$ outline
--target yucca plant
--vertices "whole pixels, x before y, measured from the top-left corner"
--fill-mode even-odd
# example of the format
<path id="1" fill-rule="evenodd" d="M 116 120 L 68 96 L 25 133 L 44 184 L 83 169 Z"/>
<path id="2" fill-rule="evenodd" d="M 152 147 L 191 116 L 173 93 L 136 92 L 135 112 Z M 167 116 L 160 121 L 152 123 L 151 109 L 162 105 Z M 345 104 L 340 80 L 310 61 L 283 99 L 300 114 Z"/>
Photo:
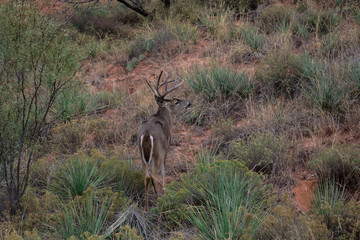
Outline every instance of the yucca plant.
<path id="1" fill-rule="evenodd" d="M 316 189 L 314 198 L 312 202 L 313 206 L 313 211 L 316 215 L 321 217 L 328 228 L 336 235 L 340 232 L 342 228 L 340 218 L 341 220 L 345 206 L 345 202 L 347 199 L 347 194 L 344 187 L 339 185 L 334 179 L 332 180 L 328 179 L 325 181 L 320 183 Z"/>
<path id="2" fill-rule="evenodd" d="M 341 87 L 336 81 L 328 69 L 327 73 L 326 71 L 316 75 L 316 77 L 310 79 L 310 84 L 303 85 L 302 91 L 306 98 L 312 103 L 320 107 L 321 109 L 329 111 L 339 110 L 339 109 L 344 102 L 348 95 L 347 89 Z"/>
<path id="3" fill-rule="evenodd" d="M 201 239 L 251 239 L 255 237 L 262 224 L 262 220 L 266 213 L 264 209 L 267 200 L 271 194 L 266 185 L 264 185 L 258 175 L 242 173 L 240 172 L 230 164 L 218 162 L 211 173 L 205 173 L 200 184 L 201 191 L 197 191 L 199 200 L 203 204 L 195 206 L 190 204 L 183 212 L 188 220 L 198 231 Z"/>
<path id="4" fill-rule="evenodd" d="M 197 93 L 204 95 L 209 101 L 213 101 L 217 99 L 226 99 L 236 95 L 240 96 L 242 98 L 246 98 L 252 93 L 253 85 L 248 74 L 244 73 L 246 72 L 239 73 L 228 68 L 219 66 L 220 65 L 215 65 L 204 69 L 200 69 L 196 66 L 189 74 L 185 74 L 185 78 L 188 83 L 193 90 Z"/>
<path id="5" fill-rule="evenodd" d="M 102 234 L 105 230 L 107 226 L 109 211 L 112 201 L 110 198 L 106 198 L 99 200 L 95 195 L 91 195 L 82 198 L 76 199 L 72 201 L 67 205 L 63 204 L 62 214 L 57 217 L 58 223 L 55 230 L 61 235 L 63 239 L 68 239 L 72 236 L 74 236 L 78 239 L 87 239 L 85 235 L 98 235 Z"/>
<path id="6" fill-rule="evenodd" d="M 62 198 L 72 198 L 78 195 L 82 195 L 84 191 L 85 191 L 91 186 L 95 188 L 99 187 L 105 177 L 105 173 L 98 173 L 98 164 L 95 162 L 88 159 L 83 159 L 80 157 L 76 157 L 76 158 L 68 160 L 56 173 L 50 184 L 50 191 L 56 194 Z"/>

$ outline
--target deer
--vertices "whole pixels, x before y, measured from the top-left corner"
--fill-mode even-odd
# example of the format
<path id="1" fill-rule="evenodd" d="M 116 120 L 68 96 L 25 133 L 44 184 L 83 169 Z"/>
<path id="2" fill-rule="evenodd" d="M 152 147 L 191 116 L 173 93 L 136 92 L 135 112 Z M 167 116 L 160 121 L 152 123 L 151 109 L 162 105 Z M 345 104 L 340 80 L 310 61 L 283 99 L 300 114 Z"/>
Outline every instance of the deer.
<path id="1" fill-rule="evenodd" d="M 161 71 L 156 84 L 152 82 L 152 84 L 145 79 L 146 82 L 154 94 L 158 109 L 156 113 L 152 115 L 145 121 L 141 125 L 138 134 L 138 145 L 141 157 L 142 167 L 144 176 L 145 192 L 145 211 L 148 211 L 148 193 L 151 182 L 154 187 L 155 194 L 158 195 L 155 183 L 160 172 L 162 177 L 162 188 L 165 193 L 165 165 L 167 156 L 170 146 L 170 139 L 171 137 L 170 130 L 175 120 L 176 115 L 183 109 L 189 109 L 192 104 L 188 101 L 175 98 L 166 98 L 167 95 L 182 85 L 184 80 L 177 84 L 177 79 L 168 81 L 168 73 L 165 73 L 165 80 L 160 83 L 160 81 L 163 71 Z M 166 88 L 163 93 L 159 92 L 161 87 Z M 172 86 L 168 89 L 168 86 L 171 82 Z"/>

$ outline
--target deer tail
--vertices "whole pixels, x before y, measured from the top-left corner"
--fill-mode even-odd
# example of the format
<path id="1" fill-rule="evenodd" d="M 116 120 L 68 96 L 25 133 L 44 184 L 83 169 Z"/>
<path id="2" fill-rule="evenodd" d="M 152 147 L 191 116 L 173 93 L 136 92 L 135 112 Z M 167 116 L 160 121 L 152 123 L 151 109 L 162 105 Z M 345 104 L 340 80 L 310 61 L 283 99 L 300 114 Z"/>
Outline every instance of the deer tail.
<path id="1" fill-rule="evenodd" d="M 150 174 L 151 162 L 153 158 L 154 141 L 153 136 L 152 136 L 148 134 L 143 134 L 140 139 L 141 154 L 142 160 L 145 165 L 147 169 L 146 173 L 146 177 L 149 177 Z M 150 148 L 150 153 L 148 152 L 149 150 Z"/>

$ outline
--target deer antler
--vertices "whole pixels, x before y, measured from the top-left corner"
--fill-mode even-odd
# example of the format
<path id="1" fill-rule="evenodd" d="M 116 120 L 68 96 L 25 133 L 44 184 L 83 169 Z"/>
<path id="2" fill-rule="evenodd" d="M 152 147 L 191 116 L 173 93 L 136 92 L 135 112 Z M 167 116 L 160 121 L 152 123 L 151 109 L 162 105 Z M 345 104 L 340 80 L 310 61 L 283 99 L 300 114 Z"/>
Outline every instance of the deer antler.
<path id="1" fill-rule="evenodd" d="M 177 79 L 168 81 L 168 75 L 169 74 L 165 73 L 165 78 L 164 82 L 160 83 L 160 80 L 163 72 L 162 70 L 158 78 L 156 85 L 153 82 L 152 84 L 145 79 L 145 80 L 147 84 L 157 97 L 161 99 L 164 99 L 167 94 L 173 91 L 183 84 L 184 80 L 183 79 L 180 83 L 176 84 L 176 80 Z M 161 94 L 160 92 L 160 88 L 165 85 L 165 92 Z M 168 83 L 172 83 L 172 82 L 174 83 L 172 87 L 168 91 Z"/>

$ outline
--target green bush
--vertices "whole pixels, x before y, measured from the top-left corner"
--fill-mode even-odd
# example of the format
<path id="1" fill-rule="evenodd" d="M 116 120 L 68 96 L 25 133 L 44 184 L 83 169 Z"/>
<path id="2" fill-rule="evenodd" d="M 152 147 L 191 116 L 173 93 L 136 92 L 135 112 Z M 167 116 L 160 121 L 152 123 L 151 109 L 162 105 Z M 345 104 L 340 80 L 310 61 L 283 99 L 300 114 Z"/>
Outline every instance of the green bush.
<path id="1" fill-rule="evenodd" d="M 308 29 L 308 32 L 314 33 L 320 36 L 324 35 L 331 32 L 338 24 L 339 23 L 341 18 L 340 17 L 335 11 L 331 9 L 327 10 L 317 10 L 317 9 L 312 7 L 312 8 L 307 9 L 303 16 L 304 20 L 303 20 L 305 25 Z"/>
<path id="2" fill-rule="evenodd" d="M 67 159 L 63 166 L 58 169 L 54 175 L 54 177 L 51 182 L 49 189 L 60 197 L 63 198 L 73 198 L 76 196 L 81 196 L 89 187 L 96 188 L 100 188 L 105 177 L 106 173 L 98 171 L 98 167 L 99 163 L 90 158 L 83 156 L 76 155 L 68 159 Z"/>
<path id="3" fill-rule="evenodd" d="M 90 92 L 86 91 L 81 92 L 80 90 L 73 88 L 66 92 L 62 92 L 57 98 L 54 103 L 52 111 L 55 114 L 59 116 L 61 120 L 65 122 L 78 117 L 87 115 L 98 112 L 100 110 L 105 108 L 106 106 L 100 104 L 99 99 L 100 95 L 96 94 L 91 94 Z"/>
<path id="4" fill-rule="evenodd" d="M 57 232 L 61 235 L 63 239 L 68 239 L 71 237 L 75 237 L 79 239 L 86 239 L 92 235 L 101 235 L 106 229 L 108 225 L 110 208 L 112 204 L 113 199 L 106 197 L 102 199 L 97 199 L 97 197 L 93 195 L 92 195 L 76 199 L 65 205 L 63 205 L 62 213 L 58 217 L 58 225 L 54 227 Z"/>
<path id="5" fill-rule="evenodd" d="M 339 76 L 338 69 L 340 68 L 335 63 L 327 64 L 318 60 L 314 60 L 307 54 L 302 54 L 296 58 L 296 64 L 301 77 L 303 81 L 301 85 L 301 91 L 304 96 L 313 104 L 323 110 L 330 111 L 336 111 L 341 110 L 342 105 L 345 103 L 349 96 L 350 92 L 350 88 L 346 86 L 343 82 L 338 80 Z"/>
<path id="6" fill-rule="evenodd" d="M 287 96 L 291 96 L 296 94 L 300 92 L 300 88 L 301 80 L 299 71 L 296 62 L 296 57 L 288 51 L 282 51 L 268 54 L 265 58 L 261 60 L 260 65 L 257 69 L 255 75 L 255 79 L 259 85 L 259 89 L 260 93 L 268 95 L 276 95 L 281 94 Z"/>
<path id="7" fill-rule="evenodd" d="M 352 90 L 351 94 L 353 97 L 358 99 L 360 96 L 360 63 L 358 62 L 354 62 L 346 65 L 344 69 L 344 74 L 347 84 L 350 86 L 351 92 Z"/>
<path id="8" fill-rule="evenodd" d="M 201 239 L 253 239 L 258 233 L 265 215 L 264 208 L 267 204 L 267 200 L 270 196 L 270 192 L 266 185 L 263 184 L 261 179 L 256 175 L 244 172 L 239 172 L 228 163 L 222 163 L 216 166 L 211 173 L 202 172 L 204 175 L 198 185 L 192 191 L 196 191 L 198 194 L 197 200 L 203 203 L 199 206 L 188 205 L 182 212 L 188 220 L 197 230 Z M 208 170 L 207 168 L 202 170 Z"/>
<path id="9" fill-rule="evenodd" d="M 356 147 L 352 145 L 343 145 L 341 144 L 325 150 L 319 153 L 313 158 L 309 164 L 310 168 L 315 171 L 318 176 L 323 183 L 329 179 L 335 179 L 336 182 L 343 185 L 349 189 L 358 189 L 360 182 L 360 150 Z"/>
<path id="10" fill-rule="evenodd" d="M 246 72 L 239 73 L 228 68 L 215 65 L 204 69 L 200 69 L 196 66 L 192 71 L 184 76 L 185 79 L 193 90 L 198 94 L 201 94 L 205 97 L 210 101 L 218 100 L 222 99 L 226 99 L 236 95 L 242 98 L 247 98 L 251 94 L 253 86 L 248 74 L 244 73 Z"/>
<path id="11" fill-rule="evenodd" d="M 100 172 L 106 173 L 105 180 L 107 184 L 112 186 L 118 192 L 123 192 L 128 198 L 133 199 L 137 199 L 143 195 L 144 189 L 144 178 L 141 170 L 135 168 L 131 161 L 126 161 L 113 157 L 108 160 L 106 160 L 102 163 L 100 168 Z"/>
<path id="12" fill-rule="evenodd" d="M 304 96 L 313 104 L 319 107 L 323 110 L 330 111 L 336 111 L 341 110 L 341 108 L 348 96 L 348 90 L 344 88 L 337 82 L 333 73 L 329 70 L 325 70 L 314 77 L 310 79 L 310 84 L 303 85 L 302 90 Z"/>
<path id="13" fill-rule="evenodd" d="M 360 221 L 359 217 L 360 211 L 360 206 L 355 200 L 351 200 L 347 202 L 347 195 L 345 191 L 344 187 L 340 187 L 335 181 L 328 180 L 328 181 L 321 183 L 317 188 L 315 192 L 315 196 L 313 202 L 313 207 L 312 211 L 316 217 L 326 224 L 327 227 L 330 231 L 333 239 L 358 239 L 360 236 Z"/>
<path id="14" fill-rule="evenodd" d="M 258 51 L 262 49 L 265 43 L 265 39 L 266 40 L 259 32 L 256 28 L 252 27 L 252 25 L 247 25 L 249 26 L 244 27 L 239 30 L 240 32 L 241 39 L 255 51 Z"/>
<path id="15" fill-rule="evenodd" d="M 210 198 L 213 196 L 220 196 L 225 186 L 230 188 L 234 187 L 232 192 L 227 195 L 227 201 L 231 201 L 231 198 L 236 196 L 238 203 L 244 203 L 243 200 L 246 199 L 253 202 L 253 207 L 264 205 L 267 198 L 270 197 L 270 186 L 264 185 L 262 176 L 249 171 L 244 165 L 234 161 L 223 161 L 209 152 L 205 151 L 200 154 L 200 163 L 195 167 L 194 171 L 185 176 L 180 182 L 173 181 L 167 188 L 163 196 L 158 199 L 158 206 L 156 211 L 161 212 L 166 216 L 169 227 L 179 224 L 183 224 L 187 222 L 191 222 L 195 223 L 198 210 L 203 209 L 204 211 L 209 210 L 209 204 L 213 207 L 222 207 L 216 204 L 216 199 Z M 245 206 L 237 206 L 240 214 L 236 217 L 243 219 L 251 208 Z M 252 189 L 251 195 L 246 195 L 248 194 L 240 189 Z M 228 223 L 234 227 L 239 222 L 235 222 Z M 251 223 L 258 217 L 252 216 Z M 199 214 L 201 224 L 206 224 L 201 219 Z M 219 213 L 216 209 L 216 214 L 220 213 L 221 209 L 218 209 Z M 208 223 L 213 226 L 216 222 Z M 231 209 L 224 209 L 226 211 L 231 211 Z M 257 214 L 254 210 L 251 214 Z M 228 212 L 222 212 L 225 214 L 231 214 Z M 226 229 L 220 230 L 226 232 Z"/>
<path id="16" fill-rule="evenodd" d="M 287 6 L 273 5 L 271 5 L 263 10 L 257 18 L 257 23 L 259 28 L 268 34 L 275 31 L 279 31 L 291 27 L 292 21 L 293 21 L 294 11 L 293 9 Z"/>
<path id="17" fill-rule="evenodd" d="M 324 240 L 329 239 L 330 233 L 326 225 L 317 218 L 312 217 L 307 214 L 303 214 L 293 207 L 293 204 L 289 198 L 286 196 L 281 199 L 282 201 L 270 210 L 269 214 L 265 220 L 263 226 L 259 239 L 266 240 L 291 239 L 298 240 L 309 239 Z"/>
<path id="18" fill-rule="evenodd" d="M 289 162 L 288 159 L 288 147 L 286 143 L 285 139 L 273 135 L 268 133 L 254 133 L 245 140 L 239 139 L 233 142 L 231 146 L 230 153 L 231 158 L 244 163 L 248 168 L 257 172 L 261 172 L 275 176 L 281 175 L 281 172 L 285 171 L 288 167 Z"/>
<path id="19" fill-rule="evenodd" d="M 141 61 L 145 59 L 145 56 L 143 55 L 141 55 L 137 58 L 135 57 L 130 60 L 127 64 L 127 65 L 126 69 L 130 72 L 132 72 L 132 71 Z"/>
<path id="20" fill-rule="evenodd" d="M 130 10 L 125 10 L 119 6 L 122 6 L 117 3 L 107 2 L 103 2 L 90 7 L 86 5 L 75 5 L 73 9 L 73 14 L 71 14 L 69 20 L 72 25 L 77 28 L 80 32 L 85 33 L 90 35 L 94 35 L 99 38 L 103 38 L 110 34 L 124 38 L 128 36 L 130 31 L 128 29 L 125 24 L 132 24 L 136 23 L 140 21 L 140 17 L 134 12 Z"/>

